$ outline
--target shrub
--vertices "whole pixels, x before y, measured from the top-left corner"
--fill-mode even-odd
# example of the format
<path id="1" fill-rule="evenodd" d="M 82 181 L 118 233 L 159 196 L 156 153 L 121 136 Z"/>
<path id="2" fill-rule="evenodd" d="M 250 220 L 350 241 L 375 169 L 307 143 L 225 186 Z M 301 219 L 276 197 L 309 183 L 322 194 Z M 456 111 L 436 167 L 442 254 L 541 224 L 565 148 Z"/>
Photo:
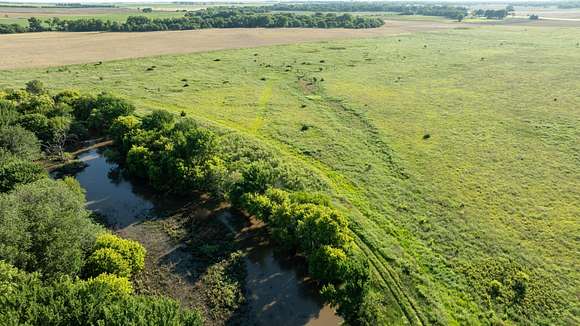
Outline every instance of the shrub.
<path id="1" fill-rule="evenodd" d="M 515 294 L 516 299 L 519 300 L 523 299 L 525 297 L 527 286 L 528 281 L 529 283 L 529 276 L 525 273 L 521 271 L 518 271 L 514 277 L 512 282 L 512 286 Z"/>
<path id="2" fill-rule="evenodd" d="M 314 278 L 327 282 L 341 282 L 345 280 L 345 266 L 347 258 L 346 254 L 342 249 L 329 246 L 323 246 L 313 251 L 308 258 L 308 269 L 310 273 Z"/>
<path id="3" fill-rule="evenodd" d="M 93 108 L 87 120 L 90 127 L 96 130 L 103 131 L 107 131 L 115 119 L 121 116 L 129 115 L 133 113 L 135 109 L 133 105 L 121 98 L 105 93 L 101 93 L 91 103 Z"/>
<path id="4" fill-rule="evenodd" d="M 167 111 L 163 110 L 155 110 L 142 118 L 141 124 L 143 129 L 148 130 L 168 130 L 172 128 L 175 121 L 175 116 L 171 113 Z"/>
<path id="5" fill-rule="evenodd" d="M 33 80 L 26 83 L 26 91 L 31 94 L 38 95 L 46 93 L 47 91 L 44 85 L 41 81 L 37 80 Z"/>
<path id="6" fill-rule="evenodd" d="M 88 275 L 97 276 L 103 273 L 112 274 L 123 277 L 131 277 L 131 267 L 128 261 L 117 251 L 111 248 L 102 248 L 96 250 L 88 257 L 86 270 L 87 270 Z"/>
<path id="7" fill-rule="evenodd" d="M 183 325 L 192 326 L 202 325 L 203 321 L 200 314 L 196 311 L 181 309 L 178 303 L 172 299 L 130 295 L 131 291 L 129 280 L 112 275 L 104 274 L 86 281 L 80 280 L 73 281 L 70 277 L 65 277 L 49 282 L 42 282 L 36 274 L 25 273 L 4 262 L 0 261 L 0 301 L 2 305 L 0 309 L 0 325 L 154 325 L 177 326 Z"/>
<path id="8" fill-rule="evenodd" d="M 121 238 L 112 234 L 104 233 L 97 237 L 95 246 L 97 249 L 108 248 L 115 250 L 127 261 L 132 273 L 135 273 L 143 269 L 145 260 L 146 250 L 139 242 Z"/>
<path id="9" fill-rule="evenodd" d="M 8 194 L 0 195 L 0 260 L 4 260 L 19 268 L 29 271 L 39 271 L 43 278 L 57 278 L 62 275 L 78 276 L 83 266 L 84 257 L 91 252 L 95 242 L 96 234 L 102 232 L 102 228 L 93 223 L 89 218 L 89 213 L 85 208 L 84 196 L 73 186 L 72 182 L 56 181 L 46 178 L 32 183 L 20 186 Z"/>
<path id="10" fill-rule="evenodd" d="M 41 154 L 39 141 L 33 133 L 19 126 L 5 126 L 0 128 L 0 147 L 17 157 L 27 160 L 34 160 L 39 158 Z"/>
<path id="11" fill-rule="evenodd" d="M 117 296 L 124 296 L 129 295 L 133 293 L 133 288 L 131 283 L 128 278 L 119 276 L 112 274 L 103 273 L 94 278 L 89 278 L 86 282 L 86 286 L 93 292 L 101 291 L 103 290 L 94 288 L 103 288 L 111 292 L 112 295 Z"/>
<path id="12" fill-rule="evenodd" d="M 28 160 L 16 158 L 8 158 L 1 162 L 0 163 L 0 192 L 7 192 L 13 190 L 16 186 L 29 183 L 48 177 L 48 175 L 42 166 Z"/>

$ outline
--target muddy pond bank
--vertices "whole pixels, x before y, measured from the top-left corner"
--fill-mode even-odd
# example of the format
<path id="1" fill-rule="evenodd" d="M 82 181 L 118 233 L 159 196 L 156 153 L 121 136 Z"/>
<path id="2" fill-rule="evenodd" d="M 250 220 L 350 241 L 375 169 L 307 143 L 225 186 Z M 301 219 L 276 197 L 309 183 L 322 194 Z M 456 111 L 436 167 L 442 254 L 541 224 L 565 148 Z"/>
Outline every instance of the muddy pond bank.
<path id="1" fill-rule="evenodd" d="M 179 301 L 185 306 L 200 309 L 204 314 L 208 325 L 338 325 L 341 321 L 330 307 L 323 304 L 315 284 L 307 277 L 304 263 L 277 253 L 269 242 L 266 230 L 258 223 L 252 223 L 223 203 L 212 202 L 209 198 L 201 197 L 193 201 L 169 199 L 158 196 L 146 186 L 133 182 L 125 177 L 117 164 L 106 159 L 103 154 L 103 148 L 82 152 L 78 157 L 86 166 L 74 175 L 86 191 L 87 207 L 103 216 L 110 227 L 123 236 L 140 241 L 148 251 L 145 269 L 134 281 L 137 292 L 145 294 L 166 295 Z"/>

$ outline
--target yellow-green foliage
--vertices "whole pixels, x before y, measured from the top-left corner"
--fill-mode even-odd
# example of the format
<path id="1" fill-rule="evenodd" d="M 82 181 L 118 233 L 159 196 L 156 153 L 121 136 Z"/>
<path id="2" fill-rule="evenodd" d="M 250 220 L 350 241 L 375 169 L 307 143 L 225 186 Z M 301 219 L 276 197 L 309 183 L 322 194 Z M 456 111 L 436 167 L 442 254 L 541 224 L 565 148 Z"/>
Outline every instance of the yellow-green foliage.
<path id="1" fill-rule="evenodd" d="M 142 270 L 144 267 L 146 251 L 144 247 L 138 242 L 133 240 L 125 239 L 109 233 L 103 233 L 97 237 L 95 247 L 97 250 L 104 249 L 110 249 L 118 253 L 126 262 L 132 274 Z"/>
<path id="2" fill-rule="evenodd" d="M 128 261 L 117 251 L 111 248 L 101 248 L 96 250 L 88 257 L 87 264 L 88 273 L 91 275 L 97 276 L 103 273 L 114 274 L 123 277 L 130 277 L 132 271 Z"/>
<path id="3" fill-rule="evenodd" d="M 63 277 L 50 281 L 43 282 L 37 273 L 26 273 L 0 260 L 0 325 L 150 325 L 195 326 L 203 324 L 201 316 L 197 311 L 181 309 L 178 302 L 167 298 L 149 296 L 131 295 L 132 289 L 128 279 L 112 275 L 102 274 L 98 277 L 86 280 L 81 280 L 68 277 Z"/>
<path id="4" fill-rule="evenodd" d="M 102 273 L 96 277 L 86 280 L 86 285 L 90 291 L 97 292 L 94 288 L 97 287 L 103 287 L 107 289 L 112 294 L 116 296 L 121 295 L 129 295 L 133 293 L 133 289 L 132 285 L 130 281 L 127 277 L 122 277 L 112 274 Z"/>
<path id="5" fill-rule="evenodd" d="M 342 281 L 346 271 L 344 270 L 348 258 L 343 249 L 329 246 L 322 246 L 314 251 L 308 258 L 308 269 L 314 278 L 327 281 Z"/>

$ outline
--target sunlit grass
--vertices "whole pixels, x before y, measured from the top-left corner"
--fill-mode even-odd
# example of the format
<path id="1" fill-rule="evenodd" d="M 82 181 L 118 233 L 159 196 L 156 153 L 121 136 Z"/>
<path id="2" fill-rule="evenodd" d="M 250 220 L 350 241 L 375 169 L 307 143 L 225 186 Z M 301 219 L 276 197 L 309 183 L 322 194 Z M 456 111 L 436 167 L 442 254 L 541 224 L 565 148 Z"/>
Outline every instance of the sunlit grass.
<path id="1" fill-rule="evenodd" d="M 542 314 L 549 316 L 548 323 L 573 323 L 573 309 L 577 309 L 580 185 L 580 77 L 579 30 L 529 27 L 489 27 L 359 40 L 339 41 L 117 61 L 101 64 L 0 72 L 0 86 L 22 87 L 27 80 L 38 79 L 55 88 L 79 88 L 85 91 L 109 90 L 132 99 L 142 112 L 154 108 L 165 108 L 230 128 L 278 150 L 283 157 L 317 171 L 331 185 L 336 201 L 349 210 L 359 245 L 369 253 L 379 284 L 392 286 L 384 291 L 392 323 L 401 321 L 403 310 L 413 302 L 425 320 L 445 323 L 477 323 L 491 318 L 488 310 L 495 307 L 497 318 L 519 320 L 512 307 L 486 303 L 486 289 L 489 276 L 480 268 L 490 260 L 507 271 L 511 260 L 530 274 L 530 300 L 526 303 L 528 321 L 539 322 Z M 541 296 L 559 303 L 552 314 Z M 393 296 L 405 307 L 395 307 Z M 483 272 L 474 278 L 472 270 Z"/>

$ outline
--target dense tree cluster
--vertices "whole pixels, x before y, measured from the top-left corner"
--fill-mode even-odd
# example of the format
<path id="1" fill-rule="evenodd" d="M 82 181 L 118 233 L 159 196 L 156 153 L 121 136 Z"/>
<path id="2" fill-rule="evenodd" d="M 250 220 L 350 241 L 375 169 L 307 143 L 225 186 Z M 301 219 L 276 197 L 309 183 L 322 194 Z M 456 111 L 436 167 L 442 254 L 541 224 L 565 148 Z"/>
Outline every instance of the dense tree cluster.
<path id="1" fill-rule="evenodd" d="M 120 116 L 132 113 L 134 109 L 132 105 L 123 100 L 109 94 L 87 95 L 82 96 L 76 91 L 65 91 L 52 95 L 47 92 L 40 81 L 32 81 L 27 84 L 26 89 L 0 91 L 0 125 L 4 131 L 0 137 L 0 141 L 14 151 L 14 146 L 27 146 L 34 142 L 26 131 L 31 132 L 39 141 L 40 146 L 46 154 L 51 155 L 64 156 L 65 145 L 86 139 L 90 133 L 97 134 L 103 130 L 107 130 L 114 119 Z M 34 155 L 27 154 L 24 158 L 35 159 Z M 12 138 L 13 145 L 6 144 Z M 30 152 L 34 146 L 28 146 Z"/>
<path id="2" fill-rule="evenodd" d="M 132 295 L 133 290 L 130 282 L 125 278 L 107 274 L 102 274 L 96 277 L 84 280 L 74 279 L 67 276 L 54 280 L 43 280 L 38 273 L 28 273 L 18 269 L 4 262 L 0 261 L 0 324 L 5 325 L 44 325 L 48 326 L 85 325 L 181 325 L 195 326 L 203 324 L 199 313 L 192 311 L 183 310 L 175 300 L 139 295 Z"/>
<path id="3" fill-rule="evenodd" d="M 163 299 L 157 300 L 131 295 L 130 277 L 143 268 L 145 251 L 138 243 L 113 236 L 92 221 L 84 205 L 84 193 L 74 178 L 55 181 L 48 178 L 43 168 L 33 161 L 52 152 L 55 133 L 63 133 L 64 144 L 72 140 L 101 132 L 107 133 L 114 141 L 117 157 L 130 175 L 144 180 L 161 192 L 184 195 L 201 191 L 224 197 L 237 207 L 255 215 L 269 225 L 274 240 L 286 249 L 307 258 L 310 273 L 323 284 L 326 297 L 348 321 L 355 324 L 363 319 L 370 305 L 364 305 L 370 289 L 367 263 L 354 244 L 346 216 L 332 204 L 330 198 L 310 191 L 325 187 L 311 173 L 277 159 L 276 155 L 234 135 L 205 127 L 185 115 L 179 116 L 160 110 L 141 117 L 133 116 L 134 108 L 129 102 L 108 94 L 88 95 L 72 91 L 50 94 L 40 82 L 32 81 L 22 90 L 8 90 L 0 92 L 0 155 L 0 174 L 12 176 L 1 180 L 12 180 L 0 189 L 6 193 L 0 196 L 0 259 L 2 272 L 35 281 L 32 294 L 20 283 L 12 284 L 13 291 L 0 298 L 6 305 L 9 316 L 20 323 L 42 321 L 49 325 L 67 324 L 56 317 L 70 314 L 70 320 L 107 320 L 128 318 L 126 314 L 135 308 L 136 318 L 173 318 L 198 321 L 199 315 L 179 310 L 173 302 Z M 169 315 L 141 317 L 141 314 L 158 309 Z M 23 305 L 46 310 L 48 315 L 31 313 Z M 55 308 L 55 295 L 61 295 L 64 305 Z M 12 160 L 29 165 L 29 171 L 21 166 L 13 166 Z M 82 307 L 72 311 L 67 310 L 69 306 Z M 106 300 L 97 304 L 92 300 Z"/>
<path id="4" fill-rule="evenodd" d="M 165 18 L 150 18 L 145 15 L 131 16 L 124 22 L 113 21 L 96 18 L 86 18 L 70 20 L 64 20 L 57 17 L 48 19 L 43 23 L 39 18 L 31 17 L 28 22 L 29 26 L 25 28 L 12 25 L 0 25 L 0 33 L 40 32 L 45 31 L 84 32 L 90 31 L 135 32 L 174 30 L 190 30 L 212 28 L 274 28 L 278 27 L 293 28 L 301 27 L 306 28 L 373 28 L 382 26 L 384 22 L 378 18 L 355 16 L 348 14 L 337 15 L 333 13 L 325 14 L 318 13 L 313 14 L 273 13 L 261 8 L 266 7 L 251 7 L 247 9 L 235 7 L 230 8 L 220 7 L 188 12 L 183 17 Z"/>
<path id="5" fill-rule="evenodd" d="M 201 325 L 199 313 L 182 310 L 173 300 L 132 295 L 131 276 L 144 267 L 145 249 L 138 243 L 107 233 L 104 228 L 94 222 L 85 206 L 84 191 L 75 179 L 52 180 L 38 160 L 53 153 L 56 145 L 61 153 L 64 143 L 71 138 L 73 126 L 84 132 L 92 128 L 94 133 L 108 127 L 118 116 L 132 113 L 133 107 L 126 102 L 110 95 L 83 96 L 69 90 L 51 96 L 37 80 L 26 84 L 26 89 L 0 91 L 0 303 L 0 325 L 129 325 L 140 324 L 159 325 Z"/>
<path id="6" fill-rule="evenodd" d="M 257 152 L 246 152 L 247 146 L 235 143 L 186 117 L 179 117 L 165 111 L 155 111 L 141 118 L 132 115 L 118 117 L 112 124 L 109 131 L 126 169 L 132 176 L 143 179 L 159 190 L 183 195 L 193 191 L 204 191 L 228 198 L 233 204 L 267 223 L 274 240 L 287 250 L 306 257 L 311 275 L 325 285 L 324 293 L 329 301 L 338 306 L 339 312 L 354 324 L 361 320 L 363 303 L 368 290 L 369 275 L 366 261 L 357 250 L 348 226 L 348 219 L 341 211 L 333 207 L 330 198 L 319 194 L 303 191 L 302 181 L 285 166 Z"/>
<path id="7" fill-rule="evenodd" d="M 288 4 L 282 3 L 271 6 L 272 10 L 281 11 L 303 11 L 326 12 L 396 12 L 405 15 L 414 15 L 439 16 L 454 19 L 461 19 L 467 15 L 467 9 L 463 7 L 444 5 L 416 4 L 384 2 L 345 2 L 335 1 L 333 2 L 322 2 L 295 4 Z"/>
<path id="8" fill-rule="evenodd" d="M 365 320 L 365 312 L 363 303 L 369 290 L 369 275 L 367 262 L 354 246 L 352 235 L 348 227 L 348 220 L 340 211 L 332 207 L 330 199 L 322 195 L 303 192 L 290 192 L 274 188 L 269 188 L 264 192 L 245 192 L 240 199 L 241 205 L 246 211 L 267 223 L 270 228 L 273 239 L 287 250 L 298 253 L 307 257 L 309 271 L 312 276 L 323 283 L 323 294 L 325 298 L 338 307 L 338 312 L 351 324 L 358 324 Z"/>
<path id="9" fill-rule="evenodd" d="M 505 18 L 508 14 L 508 10 L 506 9 L 496 9 L 498 10 L 490 9 L 478 9 L 472 12 L 473 16 L 480 17 L 484 17 L 488 19 L 496 19 L 500 20 Z"/>

